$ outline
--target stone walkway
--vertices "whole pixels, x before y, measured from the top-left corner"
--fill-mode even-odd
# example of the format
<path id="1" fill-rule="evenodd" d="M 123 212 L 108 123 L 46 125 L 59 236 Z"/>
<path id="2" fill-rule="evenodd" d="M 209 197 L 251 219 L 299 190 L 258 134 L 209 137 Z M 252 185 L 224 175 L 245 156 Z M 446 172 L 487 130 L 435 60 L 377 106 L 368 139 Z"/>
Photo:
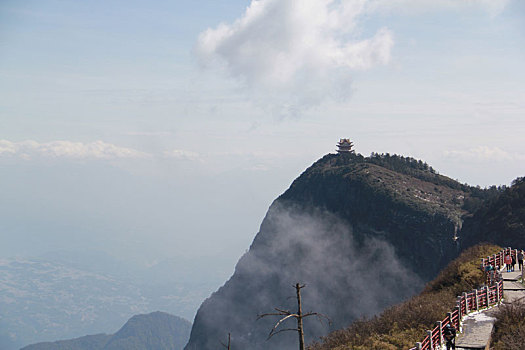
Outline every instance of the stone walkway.
<path id="1" fill-rule="evenodd" d="M 517 281 L 521 276 L 521 271 L 508 272 L 510 273 L 505 272 L 503 273 L 504 283 L 504 293 L 505 291 L 504 300 L 505 303 L 511 303 L 521 298 L 525 297 L 525 286 Z"/>
<path id="2" fill-rule="evenodd" d="M 475 313 L 465 317 L 463 323 L 463 331 L 458 337 L 456 341 L 456 349 L 488 349 L 493 327 L 495 321 L 494 314 L 497 310 L 497 306 L 488 310 Z M 525 297 L 525 287 L 517 281 L 521 275 L 521 271 L 507 272 L 502 273 L 504 281 L 504 303 L 511 303 L 517 300 Z"/>

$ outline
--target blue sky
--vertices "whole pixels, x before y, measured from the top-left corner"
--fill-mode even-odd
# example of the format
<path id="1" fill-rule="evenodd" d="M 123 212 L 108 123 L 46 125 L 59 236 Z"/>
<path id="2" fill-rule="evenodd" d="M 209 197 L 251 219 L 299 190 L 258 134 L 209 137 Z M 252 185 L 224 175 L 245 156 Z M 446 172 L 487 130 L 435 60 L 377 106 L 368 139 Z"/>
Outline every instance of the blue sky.
<path id="1" fill-rule="evenodd" d="M 339 137 L 352 137 L 359 153 L 382 152 L 399 153 L 425 160 L 442 173 L 473 185 L 509 184 L 512 179 L 525 175 L 524 135 L 525 131 L 525 16 L 525 5 L 519 0 L 425 1 L 407 0 L 287 1 L 41 1 L 3 1 L 0 5 L 0 167 L 2 174 L 0 209 L 0 255 L 33 255 L 56 249 L 97 249 L 145 265 L 176 255 L 213 261 L 219 275 L 227 278 L 240 255 L 248 248 L 269 205 L 307 166 L 327 152 L 333 152 Z"/>

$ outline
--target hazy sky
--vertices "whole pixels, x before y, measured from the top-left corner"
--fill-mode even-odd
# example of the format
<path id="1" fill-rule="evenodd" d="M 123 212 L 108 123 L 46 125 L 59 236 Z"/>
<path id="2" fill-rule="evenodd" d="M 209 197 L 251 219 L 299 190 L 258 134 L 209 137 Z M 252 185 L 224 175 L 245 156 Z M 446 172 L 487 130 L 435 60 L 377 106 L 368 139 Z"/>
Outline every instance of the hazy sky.
<path id="1" fill-rule="evenodd" d="M 525 2 L 516 0 L 248 0 L 100 1 L 2 0 L 0 10 L 0 255 L 30 255 L 58 249 L 98 249 L 144 265 L 177 255 L 210 261 L 211 268 L 228 277 L 240 255 L 248 248 L 269 205 L 310 163 L 333 150 L 340 137 L 353 138 L 358 152 L 368 155 L 372 151 L 404 154 L 427 161 L 441 173 L 474 185 L 509 184 L 512 179 L 525 175 Z"/>

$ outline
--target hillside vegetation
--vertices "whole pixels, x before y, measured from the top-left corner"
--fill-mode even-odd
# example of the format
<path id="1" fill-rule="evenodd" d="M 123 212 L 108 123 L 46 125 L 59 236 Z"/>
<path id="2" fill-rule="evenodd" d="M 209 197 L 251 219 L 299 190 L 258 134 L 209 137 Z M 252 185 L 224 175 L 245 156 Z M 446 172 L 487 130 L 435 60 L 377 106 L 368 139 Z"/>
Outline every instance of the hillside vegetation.
<path id="1" fill-rule="evenodd" d="M 520 247 L 525 247 L 525 237 L 523 234 L 525 231 L 525 178 L 518 178 L 513 181 L 512 186 L 507 188 L 496 198 L 486 201 L 476 213 L 473 217 L 467 219 L 464 224 L 464 228 L 461 233 L 463 246 L 469 246 L 473 245 L 479 242 L 489 242 L 503 246 Z"/>
<path id="2" fill-rule="evenodd" d="M 497 320 L 494 326 L 495 330 L 492 337 L 490 349 L 497 350 L 522 349 L 525 343 L 525 303 L 522 301 L 517 301 L 511 304 L 503 304 L 498 310 L 495 315 Z"/>
<path id="3" fill-rule="evenodd" d="M 442 320 L 455 305 L 457 295 L 481 286 L 485 280 L 483 272 L 479 268 L 479 259 L 488 256 L 501 250 L 501 247 L 485 244 L 472 247 L 465 251 L 440 272 L 436 278 L 427 284 L 423 292 L 407 301 L 387 309 L 378 316 L 368 319 L 358 320 L 345 329 L 336 331 L 309 346 L 308 350 L 388 350 L 407 349 L 413 347 L 415 343 L 422 340 L 426 334 L 426 330 L 433 328 L 438 320 Z"/>
<path id="4" fill-rule="evenodd" d="M 437 172 L 425 162 L 409 157 L 398 155 L 372 153 L 370 157 L 365 157 L 360 154 L 331 154 L 327 155 L 313 165 L 307 171 L 311 177 L 313 174 L 332 175 L 340 175 L 345 178 L 352 179 L 357 178 L 364 181 L 378 192 L 383 192 L 395 201 L 405 203 L 417 208 L 421 207 L 432 212 L 448 215 L 452 213 L 459 218 L 465 214 L 473 213 L 481 207 L 485 201 L 497 198 L 505 190 L 507 186 L 493 186 L 484 189 L 461 183 Z"/>

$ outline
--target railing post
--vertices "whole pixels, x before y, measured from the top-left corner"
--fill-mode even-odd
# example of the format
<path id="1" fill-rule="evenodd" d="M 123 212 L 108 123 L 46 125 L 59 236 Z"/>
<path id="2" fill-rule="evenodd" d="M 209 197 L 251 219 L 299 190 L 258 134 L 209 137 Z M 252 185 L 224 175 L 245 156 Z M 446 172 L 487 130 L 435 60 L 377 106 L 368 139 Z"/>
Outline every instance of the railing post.
<path id="1" fill-rule="evenodd" d="M 447 312 L 448 322 L 452 327 L 453 323 L 451 322 L 453 322 L 452 317 L 452 312 Z"/>
<path id="2" fill-rule="evenodd" d="M 439 344 L 436 345 L 443 345 L 443 332 L 442 321 L 438 321 L 437 323 L 439 327 Z"/>
<path id="3" fill-rule="evenodd" d="M 421 342 L 417 342 L 416 344 L 416 348 L 417 350 L 421 350 L 422 349 L 422 345 Z"/>
<path id="4" fill-rule="evenodd" d="M 429 349 L 433 349 L 434 347 L 432 336 L 432 332 L 431 330 L 427 330 L 427 334 L 429 337 L 429 345 L 430 345 Z"/>
<path id="5" fill-rule="evenodd" d="M 500 285 L 498 281 L 496 284 L 496 304 L 498 304 L 500 300 Z"/>
<path id="6" fill-rule="evenodd" d="M 464 292 L 463 294 L 463 298 L 465 301 L 465 314 L 466 316 L 469 312 L 469 303 L 468 296 L 467 292 Z"/>
<path id="7" fill-rule="evenodd" d="M 456 307 L 458 310 L 458 322 L 460 322 L 462 317 L 461 299 L 461 297 L 458 297 L 458 301 L 457 302 Z"/>
<path id="8" fill-rule="evenodd" d="M 475 293 L 475 299 L 476 311 L 479 311 L 479 302 L 478 295 L 478 291 L 476 288 Z"/>
<path id="9" fill-rule="evenodd" d="M 490 293 L 489 295 L 490 287 L 488 286 L 485 287 L 486 297 L 486 307 L 488 308 L 490 305 Z"/>

